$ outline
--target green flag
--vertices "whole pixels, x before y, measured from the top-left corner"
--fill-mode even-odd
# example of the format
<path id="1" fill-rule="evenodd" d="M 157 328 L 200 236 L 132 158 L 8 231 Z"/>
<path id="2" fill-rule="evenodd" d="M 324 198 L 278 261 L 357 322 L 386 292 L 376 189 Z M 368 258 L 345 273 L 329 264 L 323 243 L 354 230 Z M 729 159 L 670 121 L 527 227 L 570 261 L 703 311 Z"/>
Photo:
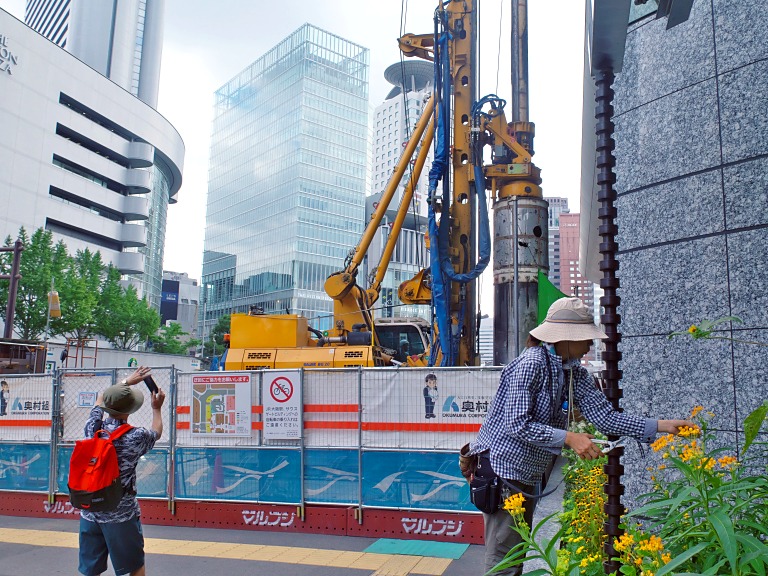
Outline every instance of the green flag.
<path id="1" fill-rule="evenodd" d="M 537 325 L 543 322 L 550 306 L 557 300 L 568 296 L 562 292 L 550 281 L 545 273 L 540 269 L 538 272 L 538 292 Z"/>

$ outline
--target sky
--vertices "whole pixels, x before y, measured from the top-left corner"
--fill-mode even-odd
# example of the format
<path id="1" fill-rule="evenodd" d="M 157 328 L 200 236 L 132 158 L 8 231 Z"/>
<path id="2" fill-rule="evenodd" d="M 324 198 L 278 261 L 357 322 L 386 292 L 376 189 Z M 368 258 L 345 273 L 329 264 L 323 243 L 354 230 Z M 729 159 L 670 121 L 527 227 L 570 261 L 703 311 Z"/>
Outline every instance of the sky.
<path id="1" fill-rule="evenodd" d="M 404 32 L 432 33 L 435 0 L 381 0 L 377 3 L 360 0 L 283 0 L 274 3 L 263 0 L 166 0 L 165 28 L 158 111 L 176 127 L 186 146 L 182 186 L 177 196 L 178 203 L 169 206 L 163 270 L 188 273 L 191 278 L 201 279 L 208 173 L 208 158 L 214 91 L 306 22 L 370 49 L 370 107 L 379 105 L 391 87 L 383 78 L 385 67 L 400 61 L 397 39 L 400 35 L 402 7 L 406 6 Z M 534 163 L 542 170 L 544 196 L 567 196 L 572 213 L 577 212 L 579 199 L 583 61 L 584 0 L 529 0 L 529 83 L 530 119 L 536 126 Z M 510 102 L 510 0 L 480 0 L 480 97 L 493 92 Z M 492 280 L 489 272 L 483 275 L 481 290 L 484 310 L 492 309 Z M 24 0 L 0 0 L 0 6 L 23 21 Z"/>

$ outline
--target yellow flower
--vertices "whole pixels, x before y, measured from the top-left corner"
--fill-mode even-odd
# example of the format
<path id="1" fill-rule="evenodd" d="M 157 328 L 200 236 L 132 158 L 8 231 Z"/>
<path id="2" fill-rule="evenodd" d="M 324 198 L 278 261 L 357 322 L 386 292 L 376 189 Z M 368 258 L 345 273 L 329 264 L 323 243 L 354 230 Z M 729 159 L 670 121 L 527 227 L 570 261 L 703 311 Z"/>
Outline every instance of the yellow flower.
<path id="1" fill-rule="evenodd" d="M 696 416 L 697 414 L 703 410 L 703 406 L 699 405 L 692 409 L 691 416 L 692 418 Z"/>
<path id="2" fill-rule="evenodd" d="M 671 554 L 667 553 L 665 553 L 661 555 L 662 562 L 663 561 L 666 565 L 671 559 Z"/>
<path id="3" fill-rule="evenodd" d="M 688 330 L 689 333 L 692 334 L 696 333 L 698 330 L 697 326 L 695 325 L 691 325 Z"/>
<path id="4" fill-rule="evenodd" d="M 736 463 L 737 462 L 737 458 L 733 456 L 724 456 L 718 459 L 718 461 L 721 467 L 726 468 Z"/>
<path id="5" fill-rule="evenodd" d="M 682 426 L 679 431 L 679 435 L 683 437 L 692 437 L 700 435 L 700 428 L 697 426 L 687 427 L 689 426 Z"/>
<path id="6" fill-rule="evenodd" d="M 675 437 L 671 434 L 666 434 L 668 435 L 662 436 L 657 439 L 651 444 L 651 448 L 656 452 L 663 450 L 673 439 Z"/>
<path id="7" fill-rule="evenodd" d="M 642 565 L 643 561 L 644 560 L 640 557 L 639 557 L 635 559 L 635 564 L 639 566 Z"/>
<path id="8" fill-rule="evenodd" d="M 508 510 L 510 514 L 514 516 L 523 514 L 525 510 L 524 511 L 523 503 L 525 499 L 522 494 L 517 493 L 512 495 L 505 500 L 504 505 L 504 509 Z"/>
<path id="9" fill-rule="evenodd" d="M 589 562 L 587 558 L 585 558 L 581 560 L 580 565 L 581 568 L 584 568 L 588 566 Z"/>
<path id="10" fill-rule="evenodd" d="M 642 542 L 638 543 L 638 549 L 642 551 L 653 552 L 658 552 L 664 549 L 663 542 L 658 536 L 652 535 L 648 538 L 649 539 Z"/>

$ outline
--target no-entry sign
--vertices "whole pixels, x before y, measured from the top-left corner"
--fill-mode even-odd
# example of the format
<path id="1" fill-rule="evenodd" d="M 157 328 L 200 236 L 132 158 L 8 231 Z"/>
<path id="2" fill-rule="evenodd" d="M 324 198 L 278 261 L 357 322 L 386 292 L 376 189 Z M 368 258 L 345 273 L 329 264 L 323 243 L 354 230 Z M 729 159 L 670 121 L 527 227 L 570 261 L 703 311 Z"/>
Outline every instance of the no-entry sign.
<path id="1" fill-rule="evenodd" d="M 263 432 L 265 440 L 294 439 L 301 439 L 302 427 L 302 407 L 301 374 L 299 370 L 294 371 L 274 372 L 264 372 L 262 379 L 263 417 Z"/>

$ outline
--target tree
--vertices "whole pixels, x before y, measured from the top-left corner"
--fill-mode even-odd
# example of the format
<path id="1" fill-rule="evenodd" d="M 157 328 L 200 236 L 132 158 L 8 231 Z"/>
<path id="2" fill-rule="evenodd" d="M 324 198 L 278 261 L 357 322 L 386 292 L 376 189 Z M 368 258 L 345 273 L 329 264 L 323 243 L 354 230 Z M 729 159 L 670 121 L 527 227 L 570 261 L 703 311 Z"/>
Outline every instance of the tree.
<path id="1" fill-rule="evenodd" d="M 210 332 L 205 340 L 203 356 L 207 357 L 211 357 L 217 354 L 220 355 L 224 352 L 224 335 L 230 332 L 231 315 L 223 315 L 218 320 Z"/>
<path id="2" fill-rule="evenodd" d="M 30 340 L 37 340 L 44 334 L 48 312 L 48 300 L 47 295 L 50 290 L 52 278 L 61 279 L 63 275 L 63 266 L 67 265 L 66 247 L 61 241 L 54 247 L 52 233 L 39 227 L 29 239 L 23 226 L 19 232 L 19 238 L 25 247 L 20 264 L 20 279 L 16 306 L 15 329 L 21 339 Z"/>
<path id="3" fill-rule="evenodd" d="M 85 250 L 78 250 L 74 258 L 68 258 L 68 265 L 64 273 L 62 281 L 55 286 L 60 295 L 62 310 L 62 317 L 51 321 L 52 333 L 65 335 L 80 340 L 94 336 L 96 316 L 99 299 L 100 286 L 104 277 L 104 266 L 99 252 L 92 253 L 87 247 Z"/>
<path id="4" fill-rule="evenodd" d="M 185 339 L 182 337 L 189 334 L 184 332 L 180 324 L 173 322 L 168 326 L 161 326 L 158 333 L 151 337 L 152 348 L 155 352 L 180 355 L 187 355 L 190 348 L 195 348 L 200 344 L 200 340 L 196 339 Z"/>
<path id="5" fill-rule="evenodd" d="M 156 333 L 160 325 L 160 316 L 155 310 L 151 309 L 145 299 L 139 299 L 135 286 L 120 287 L 120 272 L 110 264 L 99 297 L 96 318 L 96 332 L 100 334 L 118 349 L 133 349 L 140 343 L 148 340 Z"/>

